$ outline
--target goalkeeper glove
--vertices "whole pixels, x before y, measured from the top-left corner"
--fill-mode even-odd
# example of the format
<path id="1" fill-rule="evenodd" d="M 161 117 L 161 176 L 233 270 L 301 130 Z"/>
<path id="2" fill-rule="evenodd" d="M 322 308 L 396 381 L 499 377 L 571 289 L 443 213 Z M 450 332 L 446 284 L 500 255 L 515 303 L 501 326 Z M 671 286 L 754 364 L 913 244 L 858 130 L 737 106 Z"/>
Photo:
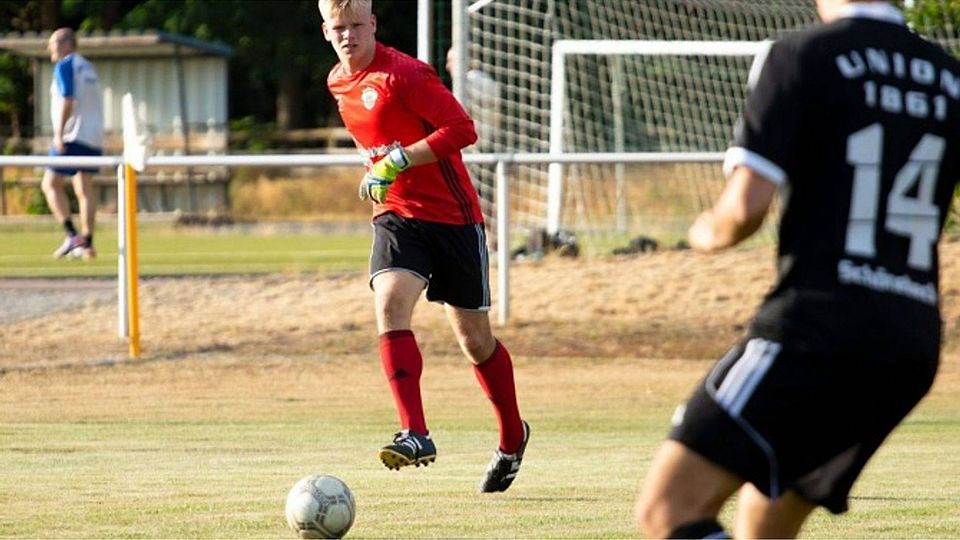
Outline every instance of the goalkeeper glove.
<path id="1" fill-rule="evenodd" d="M 364 176 L 359 186 L 358 193 L 360 199 L 364 200 L 368 198 L 377 203 L 384 204 L 387 196 L 387 192 L 399 173 L 410 167 L 410 160 L 403 148 L 396 148 L 374 164 Z"/>

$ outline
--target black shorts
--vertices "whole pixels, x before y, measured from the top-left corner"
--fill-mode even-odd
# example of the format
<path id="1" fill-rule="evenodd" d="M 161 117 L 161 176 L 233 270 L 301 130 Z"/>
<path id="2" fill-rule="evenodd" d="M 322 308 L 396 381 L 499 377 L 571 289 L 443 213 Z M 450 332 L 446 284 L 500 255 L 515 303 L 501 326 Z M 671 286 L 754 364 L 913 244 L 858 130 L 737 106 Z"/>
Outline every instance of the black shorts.
<path id="1" fill-rule="evenodd" d="M 51 146 L 49 153 L 50 156 L 99 156 L 104 155 L 101 149 L 88 146 L 81 143 L 73 142 L 64 143 L 64 150 L 63 154 L 58 153 L 55 147 Z M 95 173 L 99 171 L 95 168 L 70 168 L 66 167 L 60 168 L 48 167 L 48 169 L 59 175 L 73 176 L 80 172 Z"/>
<path id="2" fill-rule="evenodd" d="M 939 356 L 923 346 L 923 352 L 893 348 L 877 356 L 876 351 L 859 355 L 847 347 L 811 347 L 809 343 L 779 343 L 758 337 L 747 337 L 716 363 L 685 406 L 678 409 L 670 437 L 737 475 L 774 499 L 790 488 L 804 498 L 835 513 L 845 512 L 850 489 L 871 456 L 894 428 L 930 389 L 936 370 Z"/>
<path id="3" fill-rule="evenodd" d="M 392 213 L 386 213 L 373 219 L 374 236 L 370 260 L 370 285 L 376 275 L 389 271 L 408 271 L 423 279 L 426 285 L 427 300 L 448 304 L 456 308 L 484 311 L 489 311 L 491 302 L 488 271 L 489 261 L 483 224 L 454 225 L 404 218 Z"/>

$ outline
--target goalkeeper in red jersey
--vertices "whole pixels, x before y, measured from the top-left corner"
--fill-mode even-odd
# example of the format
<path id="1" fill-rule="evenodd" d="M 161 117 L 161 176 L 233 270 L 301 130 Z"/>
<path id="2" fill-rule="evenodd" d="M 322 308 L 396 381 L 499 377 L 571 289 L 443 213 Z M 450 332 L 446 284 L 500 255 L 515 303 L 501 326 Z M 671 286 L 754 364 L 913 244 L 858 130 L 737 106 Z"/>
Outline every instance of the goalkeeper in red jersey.
<path id="1" fill-rule="evenodd" d="M 424 289 L 428 300 L 442 303 L 461 348 L 473 365 L 477 379 L 493 405 L 499 424 L 500 442 L 479 486 L 482 492 L 506 491 L 518 472 L 529 437 L 529 425 L 521 419 L 517 403 L 512 362 L 507 349 L 493 336 L 489 320 L 490 298 L 487 243 L 477 195 L 459 151 L 477 140 L 474 124 L 431 66 L 376 41 L 376 21 L 370 0 L 318 0 L 325 40 L 331 43 L 340 61 L 328 75 L 328 87 L 336 100 L 341 117 L 368 165 L 359 187 L 360 198 L 372 200 L 374 237 L 370 262 L 370 285 L 374 293 L 381 361 L 399 413 L 401 430 L 379 453 L 380 460 L 391 469 L 434 462 L 437 452 L 425 421 L 420 389 L 423 361 L 411 326 L 414 307 Z"/>

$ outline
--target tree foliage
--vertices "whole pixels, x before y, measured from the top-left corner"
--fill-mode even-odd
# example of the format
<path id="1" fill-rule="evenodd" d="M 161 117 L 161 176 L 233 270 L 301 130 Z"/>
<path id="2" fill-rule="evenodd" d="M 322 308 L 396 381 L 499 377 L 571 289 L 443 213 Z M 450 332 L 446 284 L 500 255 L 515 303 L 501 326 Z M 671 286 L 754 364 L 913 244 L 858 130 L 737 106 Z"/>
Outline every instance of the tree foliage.
<path id="1" fill-rule="evenodd" d="M 144 0 L 125 15 L 117 28 L 132 29 L 153 28 L 221 43 L 233 48 L 235 53 L 230 66 L 231 118 L 252 117 L 260 121 L 274 120 L 279 128 L 292 128 L 330 124 L 335 112 L 326 85 L 326 75 L 337 60 L 334 52 L 322 36 L 321 21 L 315 1 L 275 0 L 268 2 L 256 0 Z M 411 50 L 416 38 L 416 25 L 403 25 L 401 29 L 388 24 L 377 32 L 381 40 L 399 42 L 401 48 Z M 376 12 L 386 19 L 405 10 L 415 16 L 416 3 L 407 2 L 391 2 L 382 0 L 375 3 Z"/>
<path id="2" fill-rule="evenodd" d="M 326 85 L 326 75 L 337 60 L 333 50 L 321 35 L 321 20 L 314 0 L 270 0 L 7 0 L 0 3 L 0 32 L 49 31 L 59 26 L 69 26 L 84 32 L 160 30 L 227 45 L 233 49 L 229 72 L 230 118 L 251 118 L 256 122 L 273 123 L 282 128 L 330 125 L 338 118 Z M 378 17 L 378 39 L 412 54 L 416 41 L 416 3 L 408 0 L 377 0 L 373 7 Z M 9 117 L 11 106 L 22 112 L 30 107 L 25 102 L 11 99 L 15 88 L 30 92 L 30 85 L 21 79 L 30 76 L 23 61 L 0 55 L 0 103 L 16 103 L 0 109 L 0 119 Z"/>
<path id="3" fill-rule="evenodd" d="M 321 22 L 314 0 L 2 0 L 0 4 L 0 32 L 49 31 L 59 26 L 69 26 L 84 32 L 159 30 L 223 44 L 234 49 L 229 71 L 230 105 L 230 119 L 246 118 L 253 122 L 287 128 L 332 125 L 340 121 L 326 87 L 326 75 L 336 60 L 333 50 L 323 37 L 320 27 Z M 0 54 L 0 137 L 31 124 L 31 78 L 27 61 L 7 54 Z M 412 54 L 415 49 L 417 3 L 412 0 L 376 0 L 373 6 L 378 19 L 378 40 Z M 960 0 L 915 0 L 904 5 L 904 0 L 897 0 L 912 26 L 922 33 L 936 37 L 956 34 L 960 28 Z M 450 11 L 438 0 L 438 14 Z"/>
<path id="4" fill-rule="evenodd" d="M 12 54 L 0 52 L 0 139 L 28 135 L 25 128 L 30 125 L 32 120 L 31 81 L 28 61 Z M 46 7 L 43 2 L 34 0 L 22 2 L 0 2 L 0 33 L 36 31 L 40 28 L 43 20 L 49 16 L 49 11 L 45 12 Z"/>
<path id="5" fill-rule="evenodd" d="M 912 27 L 921 33 L 933 35 L 942 35 L 948 32 L 952 34 L 960 28 L 960 0 L 917 0 L 911 3 L 906 3 L 901 0 L 899 3 L 904 10 L 905 17 Z"/>
<path id="6" fill-rule="evenodd" d="M 0 55 L 0 127 L 0 137 L 11 137 L 18 138 L 25 134 L 24 127 L 30 119 L 26 112 L 31 110 L 30 104 L 31 100 L 30 91 L 29 65 L 27 60 L 11 55 Z"/>
<path id="7" fill-rule="evenodd" d="M 117 28 L 130 29 L 152 28 L 225 44 L 233 48 L 235 53 L 230 65 L 231 115 L 252 116 L 265 120 L 276 118 L 279 113 L 283 118 L 279 123 L 283 127 L 301 127 L 312 122 L 303 99 L 311 70 L 322 65 L 326 59 L 318 58 L 313 44 L 319 17 L 310 3 L 285 0 L 266 2 L 243 0 L 225 0 L 214 2 L 199 0 L 145 0 L 125 16 Z M 282 90 L 286 92 L 282 99 L 277 99 Z M 319 101 L 320 95 L 310 96 Z"/>

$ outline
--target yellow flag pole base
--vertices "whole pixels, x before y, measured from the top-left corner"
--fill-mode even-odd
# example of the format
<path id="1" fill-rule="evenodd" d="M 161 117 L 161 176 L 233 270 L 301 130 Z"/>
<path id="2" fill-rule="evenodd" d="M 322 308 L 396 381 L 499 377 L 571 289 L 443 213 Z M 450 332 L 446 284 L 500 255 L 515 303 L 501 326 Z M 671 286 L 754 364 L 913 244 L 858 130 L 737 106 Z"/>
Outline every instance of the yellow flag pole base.
<path id="1" fill-rule="evenodd" d="M 138 300 L 138 270 L 137 227 L 136 223 L 137 209 L 136 171 L 130 164 L 124 163 L 124 177 L 126 192 L 126 220 L 127 240 L 126 269 L 129 282 L 127 289 L 129 313 L 129 356 L 135 359 L 140 357 L 139 309 Z"/>

